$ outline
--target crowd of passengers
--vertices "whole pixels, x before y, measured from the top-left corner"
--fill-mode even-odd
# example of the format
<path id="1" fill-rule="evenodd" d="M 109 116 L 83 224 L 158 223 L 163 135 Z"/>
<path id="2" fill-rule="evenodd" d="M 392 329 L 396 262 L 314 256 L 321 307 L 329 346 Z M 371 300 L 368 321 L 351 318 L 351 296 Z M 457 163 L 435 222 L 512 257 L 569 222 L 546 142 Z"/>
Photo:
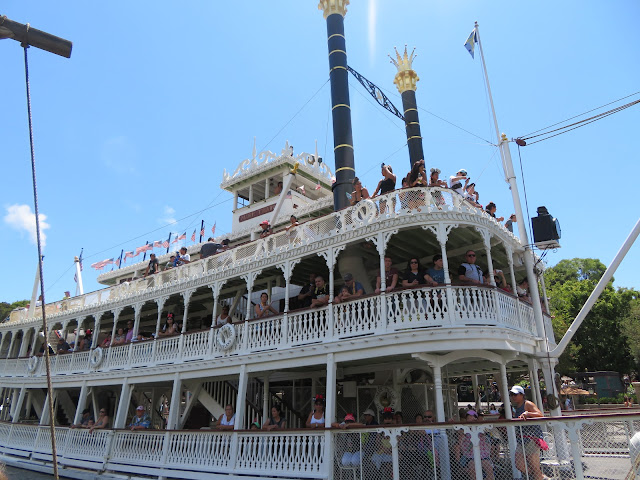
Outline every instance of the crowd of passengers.
<path id="1" fill-rule="evenodd" d="M 333 305 L 354 300 L 367 294 L 362 283 L 350 273 L 344 273 L 343 278 L 344 284 L 333 293 L 329 291 L 329 286 L 322 275 L 311 273 L 308 282 L 301 289 L 298 295 L 292 299 L 292 308 L 319 308 L 328 305 L 331 298 Z M 392 266 L 393 260 L 390 256 L 385 257 L 385 292 L 390 293 L 396 290 L 423 287 L 435 287 L 445 284 L 445 280 L 442 256 L 437 254 L 432 257 L 432 264 L 428 267 L 422 266 L 418 257 L 411 257 L 408 261 L 405 270 L 401 272 Z M 490 285 L 489 273 L 483 271 L 476 263 L 476 254 L 474 250 L 468 250 L 465 254 L 465 261 L 458 266 L 456 274 L 450 276 L 454 284 L 470 286 Z M 113 338 L 110 333 L 98 345 L 103 348 L 123 345 L 133 342 L 148 340 L 156 337 L 155 333 L 140 332 L 134 336 L 134 320 L 128 320 L 126 326 L 119 326 Z M 92 343 L 92 331 L 87 329 L 84 336 L 78 336 L 77 346 L 73 341 L 69 343 L 63 338 L 59 338 L 56 348 L 49 346 L 50 354 L 89 350 Z M 254 305 L 254 318 L 258 319 L 279 314 L 271 303 L 267 292 L 262 292 L 259 303 Z M 175 321 L 174 313 L 168 313 L 164 323 L 160 328 L 157 337 L 164 337 L 178 335 L 182 332 L 182 324 Z M 212 326 L 217 327 L 232 323 L 229 305 L 223 305 Z M 513 293 L 502 270 L 494 269 L 494 278 L 497 288 L 509 293 Z M 521 299 L 530 303 L 528 280 L 524 278 L 517 285 L 515 294 Z M 382 293 L 381 271 L 377 272 L 375 294 Z M 44 354 L 44 343 L 38 353 Z M 26 356 L 31 356 L 30 346 Z"/>
<path id="2" fill-rule="evenodd" d="M 441 479 L 441 456 L 448 455 L 452 478 L 475 479 L 474 452 L 470 434 L 460 430 L 437 428 L 434 413 L 430 408 L 410 419 L 405 419 L 401 412 L 387 407 L 381 412 L 382 424 L 390 427 L 396 425 L 429 425 L 424 429 L 412 429 L 400 436 L 398 443 L 398 458 L 401 470 L 430 475 L 436 471 Z M 375 470 L 385 478 L 392 479 L 392 446 L 389 438 L 371 431 L 339 436 L 336 440 L 337 459 L 344 468 L 361 468 L 371 473 Z M 510 468 L 507 455 L 503 454 L 503 447 L 508 444 L 506 427 L 501 425 L 479 434 L 479 447 L 484 478 L 490 480 L 496 477 L 503 477 Z M 516 467 L 530 478 L 538 480 L 543 478 L 540 462 L 540 452 L 549 448 L 543 438 L 541 427 L 535 425 L 520 427 L 517 432 Z M 524 389 L 520 386 L 513 386 L 509 392 L 512 406 L 512 417 L 516 420 L 542 418 L 543 414 L 534 403 L 526 400 Z M 332 428 L 346 430 L 356 428 L 378 426 L 375 411 L 368 407 L 362 414 L 361 422 L 357 420 L 353 413 L 347 413 L 342 421 L 331 423 Z M 270 410 L 270 416 L 261 423 L 259 419 L 253 419 L 250 430 L 286 430 L 288 426 L 281 406 L 275 403 Z M 99 417 L 95 422 L 89 409 L 85 409 L 78 424 L 71 425 L 71 428 L 85 428 L 92 432 L 97 429 L 110 428 L 110 421 L 106 408 L 101 408 Z M 325 401 L 322 395 L 317 395 L 305 424 L 306 428 L 314 429 L 325 428 Z M 213 417 L 210 426 L 201 430 L 233 431 L 235 427 L 235 414 L 233 406 L 228 404 L 219 418 Z M 126 428 L 132 431 L 153 429 L 151 419 L 144 406 L 139 405 Z M 449 419 L 448 423 L 474 423 L 485 421 L 485 414 L 469 405 L 458 412 L 459 417 Z M 492 403 L 487 413 L 498 420 L 505 420 L 504 408 L 497 409 Z M 448 435 L 448 448 L 441 439 Z"/>

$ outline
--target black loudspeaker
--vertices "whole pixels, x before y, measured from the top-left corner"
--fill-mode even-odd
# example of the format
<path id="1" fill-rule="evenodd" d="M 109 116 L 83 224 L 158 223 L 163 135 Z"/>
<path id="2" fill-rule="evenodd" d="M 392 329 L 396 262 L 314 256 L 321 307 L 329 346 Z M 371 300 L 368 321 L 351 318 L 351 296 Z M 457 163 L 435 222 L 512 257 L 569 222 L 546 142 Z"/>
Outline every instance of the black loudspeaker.
<path id="1" fill-rule="evenodd" d="M 550 248 L 557 248 L 561 245 L 556 241 L 559 240 L 561 236 L 561 232 L 560 225 L 557 219 L 552 217 L 544 206 L 542 206 L 537 209 L 538 216 L 531 219 L 533 230 L 534 242 L 538 247 L 543 249 Z"/>

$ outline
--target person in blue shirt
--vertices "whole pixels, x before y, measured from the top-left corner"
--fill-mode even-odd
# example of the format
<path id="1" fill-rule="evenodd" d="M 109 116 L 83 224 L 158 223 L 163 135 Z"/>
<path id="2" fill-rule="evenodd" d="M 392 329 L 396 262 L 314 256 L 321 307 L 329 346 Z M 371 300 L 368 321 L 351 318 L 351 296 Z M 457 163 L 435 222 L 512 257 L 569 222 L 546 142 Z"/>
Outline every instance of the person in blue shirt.
<path id="1" fill-rule="evenodd" d="M 148 430 L 151 426 L 151 421 L 149 416 L 146 412 L 144 407 L 141 405 L 136 408 L 136 413 L 128 427 L 131 431 L 140 430 Z"/>
<path id="2" fill-rule="evenodd" d="M 364 289 L 361 283 L 355 281 L 351 273 L 345 273 L 343 278 L 346 289 L 347 290 L 343 289 L 339 295 L 334 298 L 334 303 L 339 303 L 355 299 L 360 297 L 364 295 Z"/>
<path id="3" fill-rule="evenodd" d="M 442 255 L 436 254 L 433 258 L 433 262 L 434 266 L 428 269 L 425 275 L 425 279 L 427 284 L 431 286 L 436 286 L 439 284 L 445 284 L 445 279 Z"/>

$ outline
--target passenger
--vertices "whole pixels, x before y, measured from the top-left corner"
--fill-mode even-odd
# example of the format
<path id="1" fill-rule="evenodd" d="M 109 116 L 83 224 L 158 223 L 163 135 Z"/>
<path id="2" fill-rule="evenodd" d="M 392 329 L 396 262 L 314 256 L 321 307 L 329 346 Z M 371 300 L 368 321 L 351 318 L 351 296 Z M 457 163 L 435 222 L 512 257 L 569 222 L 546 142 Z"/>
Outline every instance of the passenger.
<path id="1" fill-rule="evenodd" d="M 400 192 L 399 194 L 401 206 L 402 209 L 409 209 L 410 207 L 410 194 L 406 192 Z M 406 177 L 402 179 L 402 189 L 405 189 L 409 187 L 408 178 Z"/>
<path id="2" fill-rule="evenodd" d="M 269 430 L 280 430 L 286 428 L 286 419 L 282 417 L 282 413 L 280 405 L 274 405 L 271 409 L 271 416 L 263 423 L 262 429 Z"/>
<path id="3" fill-rule="evenodd" d="M 151 426 L 151 421 L 149 415 L 145 412 L 145 408 L 141 405 L 137 407 L 135 415 L 133 417 L 131 422 L 128 426 L 131 431 L 142 430 L 148 430 Z"/>
<path id="4" fill-rule="evenodd" d="M 515 214 L 511 214 L 507 221 L 506 221 L 504 225 L 506 229 L 512 233 L 513 233 L 513 223 L 516 223 L 517 221 L 517 217 Z"/>
<path id="5" fill-rule="evenodd" d="M 517 291 L 518 297 L 522 299 L 527 302 L 531 303 L 531 298 L 529 292 L 529 286 L 527 278 L 524 278 L 517 286 Z"/>
<path id="6" fill-rule="evenodd" d="M 230 249 L 230 240 L 227 238 L 223 240 L 219 249 L 218 249 L 216 253 L 221 253 L 229 249 Z"/>
<path id="7" fill-rule="evenodd" d="M 106 408 L 101 408 L 99 411 L 99 416 L 97 420 L 94 424 L 90 429 L 89 429 L 92 434 L 94 430 L 99 429 L 104 429 L 109 427 L 109 420 L 110 420 L 107 414 Z"/>
<path id="8" fill-rule="evenodd" d="M 254 422 L 253 421 L 250 427 L 250 430 L 259 430 L 261 427 L 259 422 L 257 421 Z"/>
<path id="9" fill-rule="evenodd" d="M 489 406 L 489 413 L 492 415 L 499 415 L 499 412 L 495 405 L 496 404 L 491 403 Z"/>
<path id="10" fill-rule="evenodd" d="M 127 328 L 125 338 L 125 343 L 129 343 L 131 342 L 133 338 L 134 328 L 134 321 L 130 319 L 127 323 Z"/>
<path id="11" fill-rule="evenodd" d="M 105 337 L 103 341 L 100 345 L 100 347 L 104 348 L 108 348 L 111 344 L 111 342 L 112 338 L 110 333 L 108 333 L 106 337 Z"/>
<path id="12" fill-rule="evenodd" d="M 323 428 L 325 425 L 325 411 L 324 413 L 325 406 L 324 399 L 322 395 L 316 395 L 314 403 L 313 411 L 309 415 L 306 422 L 306 428 Z"/>
<path id="13" fill-rule="evenodd" d="M 167 313 L 167 319 L 165 323 L 158 333 L 158 337 L 174 336 L 180 333 L 177 328 L 177 326 L 175 322 L 173 313 Z"/>
<path id="14" fill-rule="evenodd" d="M 289 232 L 292 228 L 300 225 L 298 221 L 297 222 L 297 218 L 295 215 L 291 215 L 290 218 L 290 223 L 289 225 L 285 227 L 285 231 Z"/>
<path id="15" fill-rule="evenodd" d="M 283 188 L 283 182 L 281 181 L 279 181 L 274 189 L 273 195 L 278 195 L 282 192 Z"/>
<path id="16" fill-rule="evenodd" d="M 276 314 L 278 313 L 268 302 L 269 298 L 267 293 L 262 293 L 260 299 L 260 303 L 255 305 L 255 318 L 262 318 L 268 316 L 272 314 Z"/>
<path id="17" fill-rule="evenodd" d="M 449 187 L 458 194 L 463 195 L 464 191 L 470 180 L 465 169 L 460 169 L 456 174 L 450 177 L 450 182 Z M 465 182 L 463 187 L 463 181 Z"/>
<path id="18" fill-rule="evenodd" d="M 426 282 L 425 278 L 425 274 L 422 269 L 418 257 L 412 257 L 407 264 L 407 268 L 403 276 L 402 286 L 406 288 L 412 287 L 416 287 L 420 285 L 424 285 Z"/>
<path id="19" fill-rule="evenodd" d="M 398 425 L 402 425 L 404 423 L 403 416 L 401 411 L 397 411 L 394 415 L 394 423 Z"/>
<path id="20" fill-rule="evenodd" d="M 423 424 L 424 422 L 424 418 L 422 414 L 418 413 L 417 413 L 414 418 L 414 423 L 417 424 Z"/>
<path id="21" fill-rule="evenodd" d="M 307 308 L 311 307 L 315 286 L 316 277 L 318 277 L 317 273 L 311 273 L 309 277 L 309 282 L 303 286 L 298 295 L 297 298 L 302 308 Z"/>
<path id="22" fill-rule="evenodd" d="M 502 270 L 495 269 L 494 272 L 494 279 L 496 283 L 497 288 L 498 288 L 507 292 L 511 294 L 512 290 L 506 279 Z M 486 284 L 489 281 L 485 281 Z"/>
<path id="23" fill-rule="evenodd" d="M 376 197 L 378 194 L 383 195 L 392 191 L 395 190 L 396 180 L 396 176 L 397 175 L 393 174 L 392 167 L 383 163 L 382 162 L 381 169 L 381 173 L 383 178 L 380 180 L 372 197 Z"/>
<path id="24" fill-rule="evenodd" d="M 445 283 L 445 278 L 443 266 L 443 259 L 441 254 L 436 254 L 433 258 L 433 262 L 434 266 L 428 269 L 424 275 L 424 279 L 427 285 L 434 286 Z"/>
<path id="25" fill-rule="evenodd" d="M 207 258 L 217 253 L 222 247 L 222 245 L 214 242 L 214 237 L 209 237 L 206 243 L 203 244 L 200 251 L 200 259 Z"/>
<path id="26" fill-rule="evenodd" d="M 544 448 L 542 430 L 538 425 L 527 427 L 521 427 L 516 433 L 518 445 L 516 449 L 515 456 L 516 467 L 524 474 L 529 474 L 532 479 L 539 480 L 543 479 L 540 462 L 540 448 Z M 543 414 L 534 403 L 526 400 L 524 389 L 520 386 L 513 386 L 510 390 L 509 394 L 514 414 L 512 418 L 523 420 L 534 418 L 540 418 L 544 416 Z"/>
<path id="27" fill-rule="evenodd" d="M 329 295 L 329 289 L 324 280 L 323 276 L 317 276 L 315 280 L 315 287 L 313 291 L 311 303 L 311 308 L 316 308 L 324 306 L 328 304 L 330 298 Z"/>
<path id="28" fill-rule="evenodd" d="M 424 423 L 434 423 L 434 418 L 433 411 L 431 410 L 426 410 L 423 415 L 424 421 Z"/>
<path id="29" fill-rule="evenodd" d="M 190 256 L 187 252 L 187 248 L 186 247 L 182 247 L 179 252 L 180 254 L 176 256 L 176 266 L 179 266 L 190 263 Z"/>
<path id="30" fill-rule="evenodd" d="M 378 425 L 378 423 L 375 418 L 375 414 L 373 410 L 371 409 L 367 409 L 363 412 L 364 424 L 365 425 L 370 426 L 374 425 Z"/>
<path id="31" fill-rule="evenodd" d="M 171 255 L 170 258 L 170 259 L 165 265 L 163 270 L 166 271 L 170 269 L 175 267 L 176 258 L 175 255 Z"/>
<path id="32" fill-rule="evenodd" d="M 439 174 L 441 173 L 440 169 L 436 168 L 431 168 L 430 170 L 430 174 L 429 181 L 427 185 L 429 187 L 437 187 L 446 188 L 447 186 L 446 182 L 442 180 L 439 179 Z"/>
<path id="33" fill-rule="evenodd" d="M 260 238 L 264 238 L 272 234 L 272 231 L 269 220 L 265 220 L 260 223 L 260 225 L 262 229 L 260 233 Z"/>
<path id="34" fill-rule="evenodd" d="M 473 446 L 471 442 L 471 434 L 467 433 L 459 436 L 459 448 L 454 450 L 458 455 L 458 463 L 462 470 L 467 474 L 469 478 L 475 478 L 475 470 Z M 493 465 L 491 461 L 491 445 L 485 433 L 479 433 L 480 452 L 483 475 L 486 480 L 494 480 Z M 473 409 L 466 412 L 466 421 L 469 423 L 474 423 L 478 421 L 478 415 Z"/>
<path id="35" fill-rule="evenodd" d="M 354 177 L 353 182 L 353 188 L 350 205 L 354 205 L 358 203 L 362 200 L 370 198 L 368 190 L 364 187 L 363 187 L 361 182 L 358 177 Z"/>
<path id="36" fill-rule="evenodd" d="M 465 285 L 480 285 L 484 284 L 484 279 L 482 270 L 475 264 L 476 260 L 476 253 L 472 250 L 468 250 L 465 255 L 466 262 L 463 262 L 458 269 L 458 277 L 461 283 Z"/>
<path id="37" fill-rule="evenodd" d="M 339 450 L 344 450 L 341 460 L 341 464 L 345 467 L 361 467 L 362 453 L 360 449 L 360 435 L 356 434 L 349 434 L 347 435 L 341 435 L 337 436 Z M 356 422 L 353 413 L 347 413 L 344 418 L 343 422 L 339 423 L 335 422 L 331 424 L 333 428 L 338 428 L 345 429 L 364 426 L 362 424 Z"/>
<path id="38" fill-rule="evenodd" d="M 89 421 L 93 421 L 94 419 L 93 414 L 92 416 L 91 411 L 89 408 L 85 408 L 82 412 L 82 415 L 80 419 L 80 423 L 78 424 L 73 424 L 72 423 L 71 428 L 89 428 L 88 425 Z"/>
<path id="39" fill-rule="evenodd" d="M 151 253 L 150 256 L 150 260 L 145 271 L 144 275 L 145 277 L 159 272 L 159 262 L 156 257 L 155 253 Z"/>
<path id="40" fill-rule="evenodd" d="M 68 353 L 71 349 L 70 345 L 65 340 L 62 336 L 58 340 L 57 349 L 56 349 L 58 354 L 63 353 Z"/>
<path id="41" fill-rule="evenodd" d="M 230 315 L 229 316 L 230 308 L 228 305 L 224 305 L 222 308 L 221 314 L 217 317 L 216 322 L 216 326 L 219 327 L 226 324 L 230 324 L 232 323 L 232 319 Z"/>
<path id="42" fill-rule="evenodd" d="M 347 429 L 351 427 L 352 428 L 365 426 L 365 424 L 356 422 L 355 417 L 352 413 L 347 413 L 344 418 L 343 422 L 339 423 L 335 422 L 332 423 L 332 427 L 335 428 Z"/>
<path id="43" fill-rule="evenodd" d="M 421 159 L 413 164 L 412 168 L 408 175 L 408 183 L 410 187 L 423 187 L 427 186 L 427 181 L 425 167 L 425 163 L 423 159 Z"/>
<path id="44" fill-rule="evenodd" d="M 119 327 L 116 332 L 115 338 L 114 338 L 112 344 L 111 342 L 111 346 L 115 346 L 124 345 L 126 341 L 126 336 L 123 327 Z"/>
<path id="45" fill-rule="evenodd" d="M 230 404 L 225 405 L 225 414 L 221 415 L 215 424 L 215 428 L 218 430 L 234 430 L 235 418 L 234 407 Z"/>
<path id="46" fill-rule="evenodd" d="M 334 303 L 339 303 L 355 299 L 361 297 L 364 293 L 364 288 L 361 283 L 354 281 L 352 273 L 345 273 L 343 279 L 345 283 L 346 291 L 343 290 L 339 295 L 334 298 Z"/>
<path id="47" fill-rule="evenodd" d="M 392 267 L 392 261 L 391 257 L 385 256 L 384 260 L 385 270 L 385 279 L 386 287 L 385 292 L 391 292 L 396 288 L 398 281 L 399 276 L 399 272 L 396 268 Z M 379 270 L 376 281 L 376 286 L 375 293 L 380 295 L 381 291 L 381 273 Z"/>
<path id="48" fill-rule="evenodd" d="M 495 213 L 497 209 L 495 202 L 491 202 L 486 206 L 485 211 L 489 216 L 493 217 L 496 221 L 501 222 L 504 220 L 504 217 L 496 217 Z"/>
<path id="49" fill-rule="evenodd" d="M 465 186 L 465 190 L 463 196 L 463 198 L 467 201 L 472 205 L 478 208 L 482 208 L 482 205 L 479 204 L 479 193 L 475 189 L 475 183 L 470 183 Z"/>

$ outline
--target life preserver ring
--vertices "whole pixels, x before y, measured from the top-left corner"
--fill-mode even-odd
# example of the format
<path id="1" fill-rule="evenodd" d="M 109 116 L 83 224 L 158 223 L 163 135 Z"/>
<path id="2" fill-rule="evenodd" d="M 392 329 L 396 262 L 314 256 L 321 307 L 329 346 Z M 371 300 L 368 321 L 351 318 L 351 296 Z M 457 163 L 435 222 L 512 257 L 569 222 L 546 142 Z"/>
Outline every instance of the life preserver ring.
<path id="1" fill-rule="evenodd" d="M 369 199 L 364 199 L 357 203 L 355 210 L 352 216 L 352 220 L 357 220 L 363 222 L 367 224 L 376 216 L 377 212 L 377 208 L 375 202 Z"/>
<path id="2" fill-rule="evenodd" d="M 218 331 L 216 339 L 218 345 L 223 351 L 227 351 L 232 347 L 235 342 L 236 338 L 236 332 L 234 327 L 230 324 L 224 324 Z"/>
<path id="3" fill-rule="evenodd" d="M 29 358 L 27 366 L 27 369 L 29 373 L 34 373 L 38 365 L 38 357 L 34 355 Z"/>
<path id="4" fill-rule="evenodd" d="M 376 390 L 374 397 L 374 403 L 378 411 L 382 412 L 385 408 L 390 407 L 395 410 L 397 405 L 398 397 L 397 393 L 393 388 L 386 386 L 379 386 Z"/>
<path id="5" fill-rule="evenodd" d="M 101 347 L 97 347 L 91 352 L 89 360 L 92 368 L 98 368 L 101 363 L 102 362 L 104 353 L 102 348 Z"/>

